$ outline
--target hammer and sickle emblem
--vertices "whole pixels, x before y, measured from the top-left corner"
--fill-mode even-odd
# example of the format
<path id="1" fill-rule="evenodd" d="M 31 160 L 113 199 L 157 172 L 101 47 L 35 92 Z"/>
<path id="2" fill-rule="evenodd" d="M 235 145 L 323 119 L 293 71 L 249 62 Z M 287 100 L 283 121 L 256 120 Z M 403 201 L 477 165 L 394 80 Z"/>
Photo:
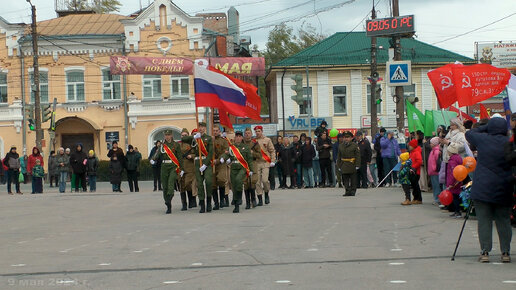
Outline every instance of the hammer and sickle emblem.
<path id="1" fill-rule="evenodd" d="M 471 86 L 471 84 L 470 77 L 468 76 L 464 73 L 463 72 L 462 84 L 462 88 L 470 88 Z"/>
<path id="2" fill-rule="evenodd" d="M 444 90 L 448 88 L 453 86 L 453 84 L 451 78 L 447 76 L 440 75 L 442 87 L 442 90 Z"/>

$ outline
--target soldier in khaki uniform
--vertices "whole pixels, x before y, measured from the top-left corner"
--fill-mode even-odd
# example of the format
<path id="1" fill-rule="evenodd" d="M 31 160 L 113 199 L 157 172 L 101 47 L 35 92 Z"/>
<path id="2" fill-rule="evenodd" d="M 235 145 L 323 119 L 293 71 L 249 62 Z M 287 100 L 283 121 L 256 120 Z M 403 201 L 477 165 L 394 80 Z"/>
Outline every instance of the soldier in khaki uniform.
<path id="1" fill-rule="evenodd" d="M 268 176 L 269 178 L 269 169 L 275 166 L 276 158 L 275 149 L 271 139 L 263 135 L 263 126 L 257 126 L 254 128 L 256 136 L 255 142 L 259 145 L 260 154 L 260 158 L 256 158 L 256 164 L 257 172 L 254 173 L 258 176 L 258 181 L 256 187 L 259 201 L 258 205 L 262 205 L 262 194 L 265 193 L 265 204 L 269 204 L 270 200 L 269 195 L 270 186 Z"/>
<path id="2" fill-rule="evenodd" d="M 252 164 L 252 158 L 250 148 L 242 142 L 242 132 L 239 131 L 235 133 L 235 141 L 233 149 L 231 149 L 230 157 L 231 171 L 230 177 L 232 181 L 233 189 L 234 208 L 233 213 L 239 213 L 239 207 L 242 196 L 243 182 L 247 174 L 247 170 L 249 170 L 248 174 L 252 176 L 252 171 L 250 171 Z"/>
<path id="3" fill-rule="evenodd" d="M 220 128 L 218 124 L 215 124 L 213 129 L 214 137 L 215 137 L 213 142 L 214 146 L 214 155 L 213 153 L 214 173 L 213 190 L 212 194 L 214 202 L 213 210 L 217 210 L 225 206 L 225 186 L 227 182 L 228 178 L 227 171 L 228 164 L 226 162 L 229 158 L 229 147 L 228 142 L 221 134 Z M 219 202 L 219 197 L 220 199 L 220 205 Z"/>
<path id="4" fill-rule="evenodd" d="M 258 175 L 254 173 L 254 175 L 246 177 L 245 180 L 244 185 L 246 201 L 246 209 L 249 209 L 252 201 L 252 208 L 257 206 L 255 193 L 256 185 L 258 181 Z M 252 131 L 250 127 L 247 127 L 244 132 L 244 139 L 243 143 L 248 146 L 251 150 L 251 155 L 253 160 L 252 164 L 251 171 L 257 172 L 257 164 L 255 161 L 259 158 L 261 158 L 260 147 L 256 142 L 253 142 L 252 135 Z M 263 201 L 262 203 L 259 205 L 263 205 Z"/>
<path id="5" fill-rule="evenodd" d="M 346 192 L 343 196 L 354 196 L 356 192 L 357 184 L 357 180 L 356 173 L 360 166 L 361 160 L 360 155 L 360 151 L 357 144 L 352 141 L 353 135 L 349 130 L 344 133 L 344 142 L 341 144 L 339 146 L 337 158 L 337 172 L 342 175 L 342 181 L 344 185 Z"/>
<path id="6" fill-rule="evenodd" d="M 192 184 L 195 176 L 194 171 L 194 159 L 195 155 L 193 151 L 195 150 L 189 143 L 181 142 L 180 146 L 181 150 L 181 154 L 183 159 L 184 173 L 180 180 L 180 185 L 182 205 L 182 211 L 186 211 L 188 206 L 188 208 L 196 207 L 196 197 L 192 195 Z M 190 135 L 187 129 L 183 128 L 181 135 L 182 137 Z"/>
<path id="7" fill-rule="evenodd" d="M 166 214 L 171 214 L 171 201 L 174 195 L 174 191 L 176 180 L 184 175 L 181 150 L 179 143 L 175 142 L 173 139 L 171 130 L 164 131 L 165 139 L 152 158 L 155 161 L 159 159 L 162 160 L 161 173 L 161 177 L 163 189 L 163 196 L 167 209 Z"/>

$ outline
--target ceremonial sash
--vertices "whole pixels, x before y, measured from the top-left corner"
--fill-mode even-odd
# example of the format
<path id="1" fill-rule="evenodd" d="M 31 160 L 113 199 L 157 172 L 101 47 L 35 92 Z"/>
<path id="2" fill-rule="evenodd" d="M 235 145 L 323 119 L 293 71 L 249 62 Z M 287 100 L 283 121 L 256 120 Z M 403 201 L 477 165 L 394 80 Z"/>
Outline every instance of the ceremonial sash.
<path id="1" fill-rule="evenodd" d="M 257 141 L 256 139 L 254 140 L 252 141 L 259 144 L 258 145 L 260 146 L 260 148 L 261 154 L 264 160 L 268 162 L 269 163 L 271 163 L 271 159 L 261 147 L 260 145 Z"/>
<path id="2" fill-rule="evenodd" d="M 246 176 L 249 176 L 250 170 L 248 163 L 242 155 L 238 148 L 231 143 L 229 139 L 226 139 L 228 143 L 230 148 L 234 155 L 246 171 Z"/>
<path id="3" fill-rule="evenodd" d="M 208 155 L 208 151 L 205 145 L 203 140 L 201 139 L 203 138 L 199 138 L 198 141 L 197 141 L 201 150 L 202 155 L 203 155 L 207 157 Z"/>
<path id="4" fill-rule="evenodd" d="M 176 173 L 179 174 L 181 170 L 180 169 L 180 165 L 178 160 L 174 153 L 170 150 L 167 145 L 163 144 L 163 147 L 170 159 L 177 167 L 176 168 Z"/>

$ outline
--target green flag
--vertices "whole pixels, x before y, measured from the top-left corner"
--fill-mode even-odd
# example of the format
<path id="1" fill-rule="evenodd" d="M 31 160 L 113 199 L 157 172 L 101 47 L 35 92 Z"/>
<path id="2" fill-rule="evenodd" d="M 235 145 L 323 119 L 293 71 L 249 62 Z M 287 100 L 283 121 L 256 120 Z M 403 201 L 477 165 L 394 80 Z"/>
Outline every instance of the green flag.
<path id="1" fill-rule="evenodd" d="M 450 125 L 450 120 L 457 117 L 457 113 L 449 111 L 439 110 L 434 110 L 433 113 L 434 124 L 434 128 L 436 128 L 440 125 L 445 125 L 443 126 L 447 127 Z"/>
<path id="2" fill-rule="evenodd" d="M 424 132 L 425 122 L 425 117 L 422 112 L 421 112 L 409 102 L 407 100 L 406 104 L 406 108 L 409 131 L 410 132 L 415 132 L 418 130 Z"/>
<path id="3" fill-rule="evenodd" d="M 433 119 L 434 113 L 434 111 L 428 110 L 426 110 L 425 113 L 425 129 L 424 133 L 425 137 L 429 137 L 434 136 L 436 131 L 436 127 L 434 123 L 434 117 Z"/>

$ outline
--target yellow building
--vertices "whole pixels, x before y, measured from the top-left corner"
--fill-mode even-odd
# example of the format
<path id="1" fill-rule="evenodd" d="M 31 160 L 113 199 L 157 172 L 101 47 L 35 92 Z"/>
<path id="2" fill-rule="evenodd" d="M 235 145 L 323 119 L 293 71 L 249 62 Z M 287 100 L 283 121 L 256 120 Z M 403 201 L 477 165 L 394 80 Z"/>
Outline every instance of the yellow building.
<path id="1" fill-rule="evenodd" d="M 193 60 L 208 55 L 207 51 L 216 41 L 218 27 L 211 29 L 203 25 L 205 19 L 209 23 L 214 21 L 210 15 L 190 16 L 169 0 L 156 0 L 146 8 L 133 16 L 109 14 L 83 14 L 65 13 L 60 17 L 37 23 L 38 37 L 38 57 L 40 77 L 40 91 L 42 108 L 57 99 L 55 138 L 49 129 L 50 122 L 43 123 L 44 134 L 43 153 L 48 156 L 49 151 L 60 147 L 71 148 L 78 143 L 83 143 L 85 150 L 94 149 L 100 159 L 106 159 L 111 140 L 118 139 L 120 147 L 126 148 L 128 144 L 138 147 L 145 159 L 155 140 L 162 139 L 164 129 L 172 129 L 177 140 L 183 127 L 193 129 L 196 125 L 193 85 L 193 75 L 110 75 L 110 56 L 183 57 Z M 29 24 L 11 24 L 0 16 L 0 152 L 4 157 L 11 145 L 26 149 L 28 154 L 35 143 L 35 132 L 27 129 L 28 111 L 35 102 L 31 87 L 34 83 L 32 41 Z M 218 14 L 216 20 L 224 17 Z"/>

